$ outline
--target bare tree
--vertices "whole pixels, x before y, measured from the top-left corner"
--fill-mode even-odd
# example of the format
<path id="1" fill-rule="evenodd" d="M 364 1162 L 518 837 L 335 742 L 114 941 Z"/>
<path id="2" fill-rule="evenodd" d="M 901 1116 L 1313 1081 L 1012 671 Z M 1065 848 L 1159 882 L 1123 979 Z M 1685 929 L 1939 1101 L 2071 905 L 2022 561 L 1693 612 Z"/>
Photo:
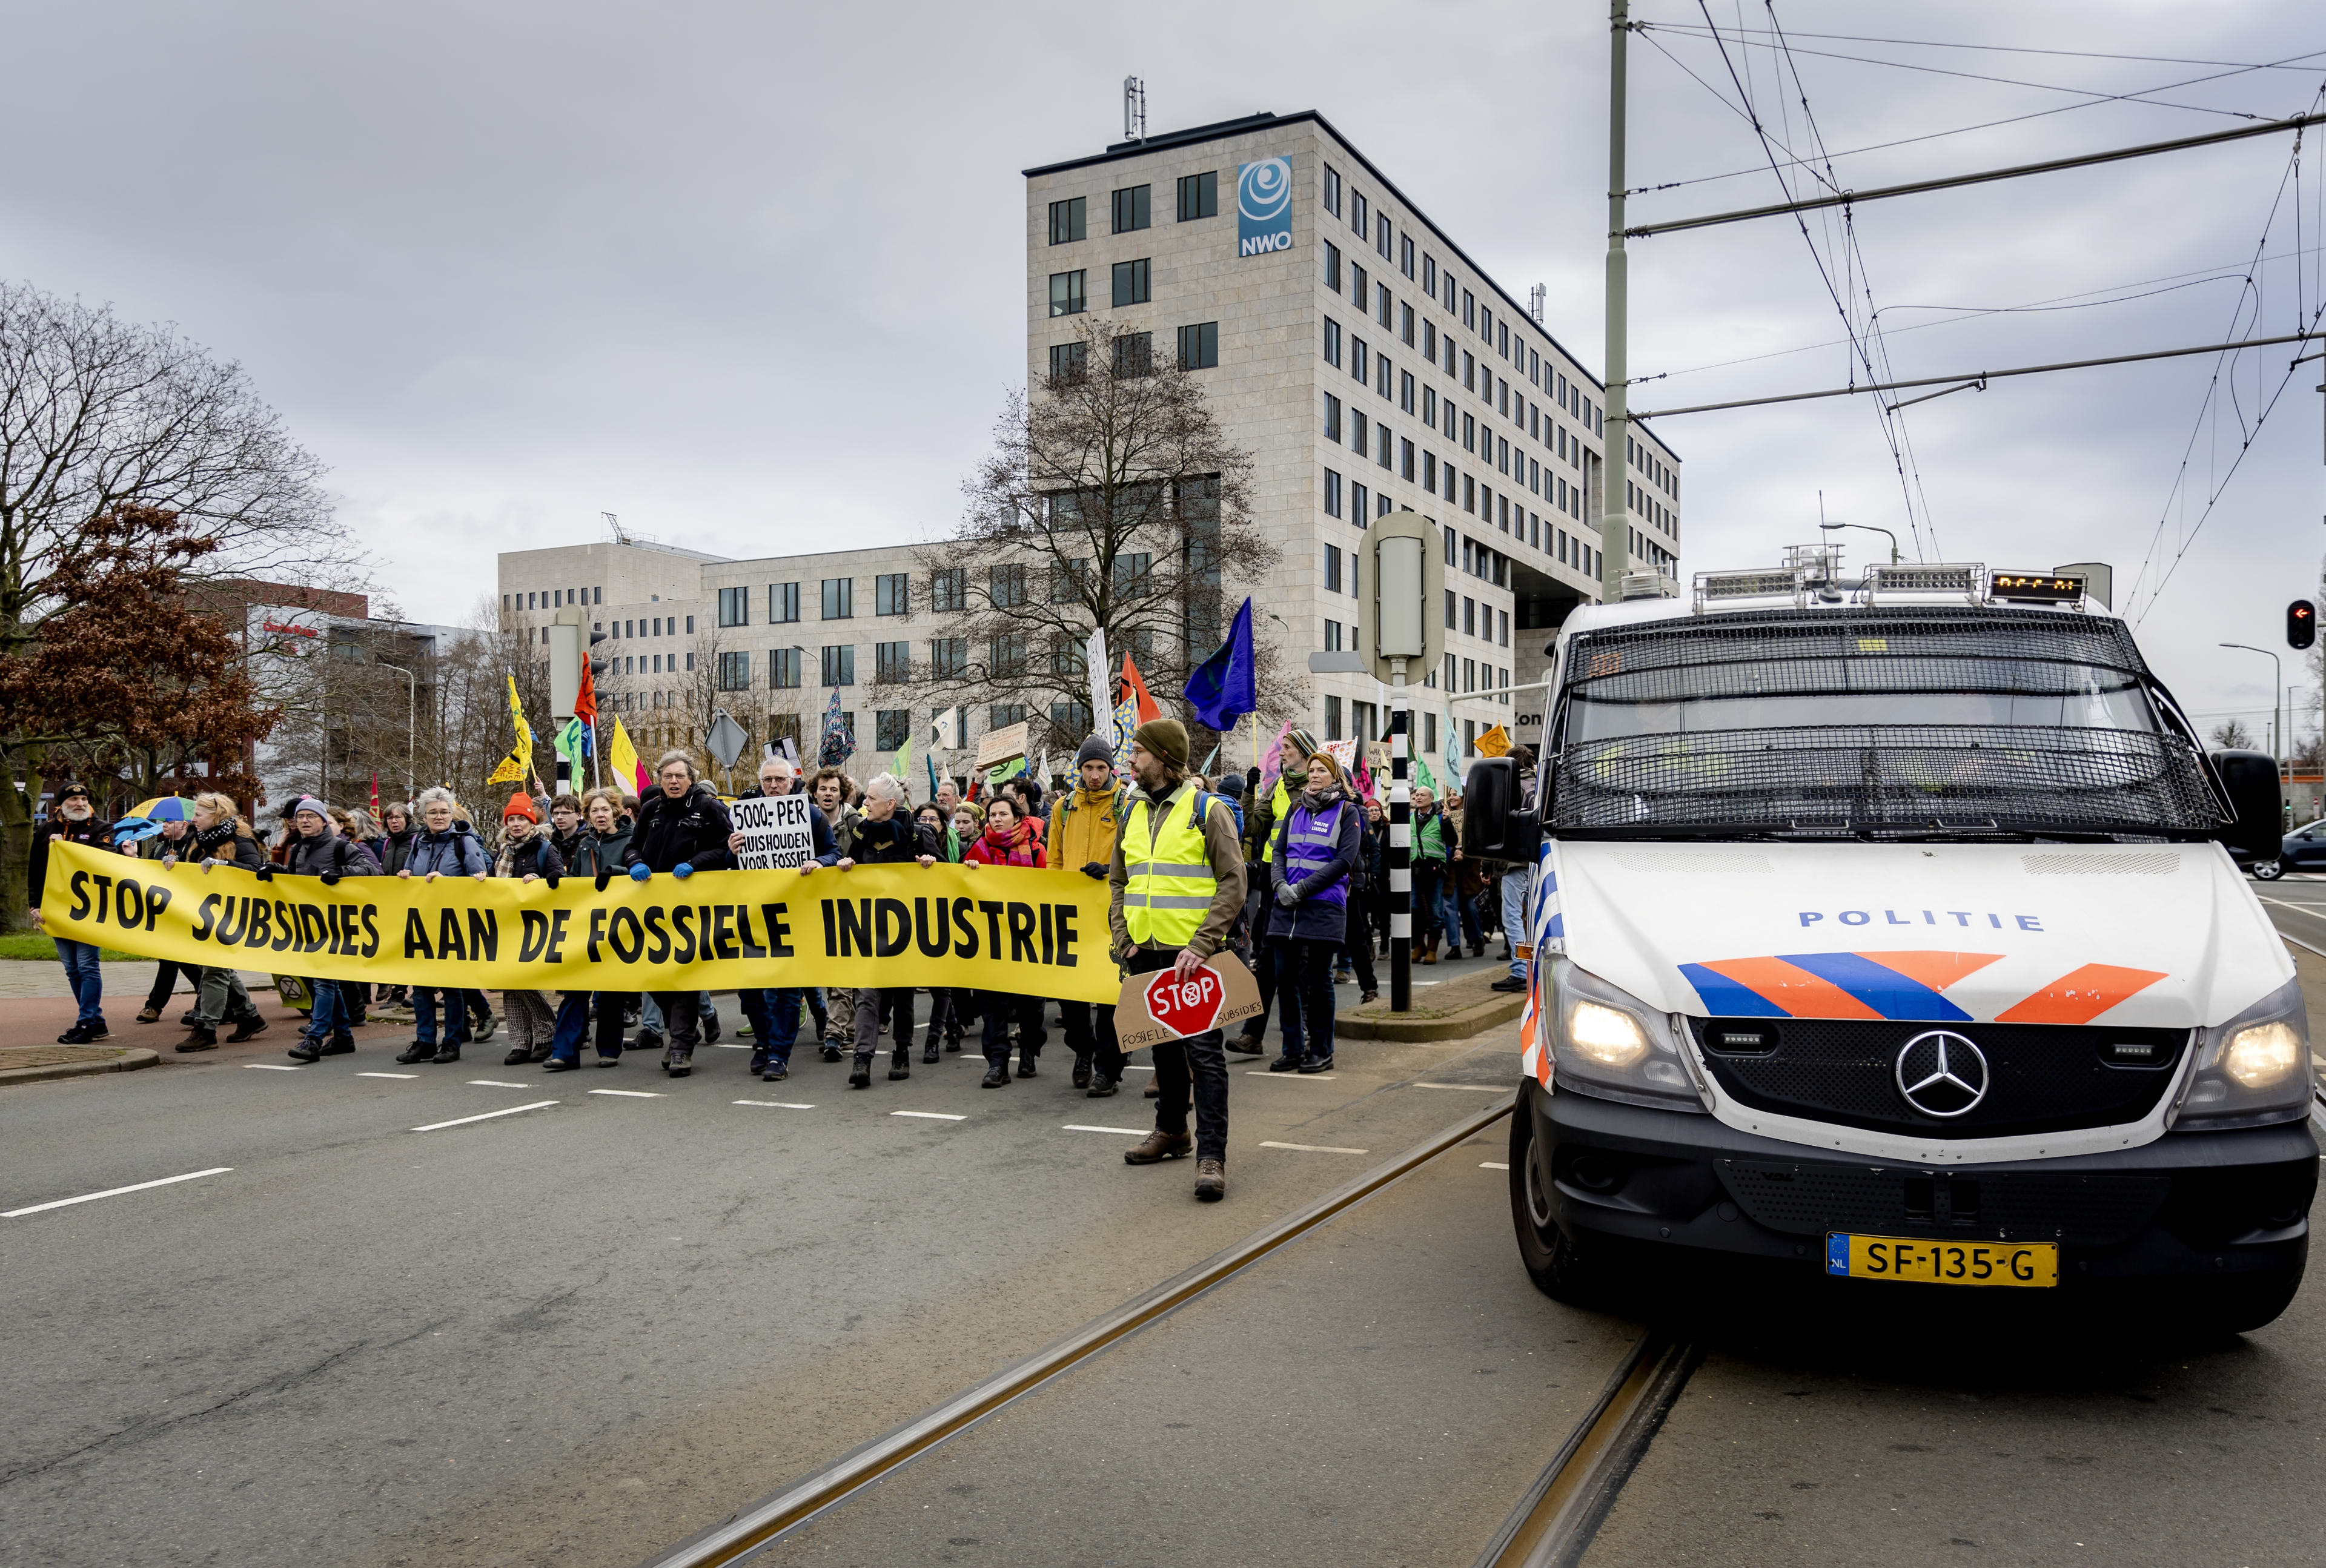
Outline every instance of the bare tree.
<path id="1" fill-rule="evenodd" d="M 321 463 L 293 441 L 238 366 L 218 360 L 170 329 L 123 322 L 110 312 L 20 284 L 0 283 L 0 656 L 22 656 L 40 640 L 47 619 L 67 608 L 52 579 L 74 541 L 101 515 L 129 506 L 167 510 L 207 549 L 184 565 L 185 581 L 248 574 L 301 581 L 350 577 L 356 555 L 321 488 Z M 32 810 L 42 793 L 51 749 L 72 738 L 70 732 L 14 705 L 0 714 L 0 927 L 23 923 Z"/>
<path id="2" fill-rule="evenodd" d="M 1234 602 L 1263 583 L 1279 553 L 1249 515 L 1250 455 L 1224 435 L 1199 380 L 1173 357 L 1155 355 L 1149 334 L 1092 320 L 1034 395 L 1013 394 L 997 425 L 993 450 L 964 484 L 967 509 L 953 535 L 924 552 L 924 566 L 937 574 L 937 608 L 959 613 L 954 636 L 939 640 L 926 691 L 948 701 L 997 709 L 990 719 L 1028 719 L 1036 747 L 1071 750 L 1094 724 L 1084 650 L 1094 629 L 1104 629 L 1110 664 L 1130 654 L 1151 691 L 1169 697 L 1223 639 Z M 1279 679 L 1272 647 L 1260 647 L 1263 690 Z"/>
<path id="3" fill-rule="evenodd" d="M 2210 738 L 2217 747 L 2225 749 L 2250 749 L 2255 745 L 2253 736 L 2242 719 L 2233 719 L 2214 727 L 2210 733 Z"/>

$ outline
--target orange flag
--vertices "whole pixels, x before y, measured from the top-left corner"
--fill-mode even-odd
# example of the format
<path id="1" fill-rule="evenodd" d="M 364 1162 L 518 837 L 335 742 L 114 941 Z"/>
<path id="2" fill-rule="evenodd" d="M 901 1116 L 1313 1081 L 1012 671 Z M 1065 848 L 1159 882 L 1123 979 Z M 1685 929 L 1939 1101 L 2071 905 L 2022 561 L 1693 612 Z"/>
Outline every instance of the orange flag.
<path id="1" fill-rule="evenodd" d="M 1142 724 L 1160 717 L 1162 711 L 1149 692 L 1131 656 L 1126 653 L 1121 676 L 1121 681 L 1136 700 L 1136 722 Z"/>
<path id="2" fill-rule="evenodd" d="M 592 672 L 586 650 L 582 662 L 579 686 L 573 707 L 573 715 L 594 730 L 598 723 L 599 712 L 595 696 Z"/>

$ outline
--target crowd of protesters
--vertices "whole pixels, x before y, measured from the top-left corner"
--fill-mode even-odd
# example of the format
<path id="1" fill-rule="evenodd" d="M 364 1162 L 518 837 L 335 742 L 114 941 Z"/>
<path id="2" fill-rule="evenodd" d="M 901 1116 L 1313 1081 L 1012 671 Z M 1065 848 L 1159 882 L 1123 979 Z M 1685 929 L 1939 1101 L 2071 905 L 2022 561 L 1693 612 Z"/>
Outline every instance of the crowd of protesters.
<path id="1" fill-rule="evenodd" d="M 806 793 L 812 854 L 798 874 L 843 876 L 860 866 L 1059 868 L 1109 884 L 1111 953 L 1128 973 L 1193 970 L 1217 951 L 1233 950 L 1255 973 L 1263 1007 L 1230 1038 L 1220 1031 L 1158 1046 L 1147 1097 L 1157 1100 L 1155 1127 L 1124 1159 L 1139 1165 L 1194 1155 L 1198 1198 L 1223 1196 L 1229 1055 L 1262 1056 L 1272 1014 L 1279 1037 L 1269 1071 L 1326 1073 L 1335 1066 L 1335 985 L 1355 981 L 1364 1003 L 1378 999 L 1374 960 L 1389 952 L 1389 825 L 1382 799 L 1356 788 L 1335 756 L 1298 728 L 1283 738 L 1279 774 L 1206 779 L 1190 773 L 1186 731 L 1166 718 L 1138 727 L 1125 780 L 1108 741 L 1091 736 L 1046 812 L 1041 783 L 1019 776 L 969 800 L 947 779 L 917 808 L 891 774 L 858 784 L 830 765 L 805 779 L 788 759 L 768 757 L 743 799 Z M 610 788 L 509 799 L 491 842 L 447 788 L 429 788 L 372 816 L 302 796 L 285 809 L 269 843 L 225 794 L 199 794 L 184 817 L 117 837 L 80 784 L 63 784 L 35 834 L 29 886 L 36 921 L 50 847 L 59 840 L 176 864 L 313 877 L 545 880 L 678 877 L 734 868 L 745 840 L 688 753 L 664 755 L 644 800 Z M 869 1090 L 886 1038 L 889 1081 L 961 1050 L 974 1028 L 991 1090 L 1037 1076 L 1055 1004 L 1076 1092 L 1101 1099 L 1120 1093 L 1126 1067 L 1111 1006 L 996 991 L 903 986 L 744 988 L 737 997 L 751 1042 L 749 1072 L 769 1083 L 787 1079 L 804 1021 L 823 1062 L 850 1062 L 849 1087 Z M 689 1076 L 697 1049 L 719 1042 L 721 1024 L 709 993 L 504 990 L 498 1018 L 483 990 L 288 978 L 277 984 L 311 1000 L 291 1057 L 304 1063 L 349 1052 L 374 1009 L 409 1008 L 414 1032 L 398 1063 L 451 1063 L 507 1023 L 507 1065 L 560 1072 L 654 1052 L 670 1077 Z M 1524 986 L 1510 936 L 1524 930 L 1527 869 L 1465 858 L 1459 793 L 1414 786 L 1411 841 L 1416 960 L 1484 954 L 1486 934 L 1500 930 L 1512 971 L 1495 988 Z M 160 1022 L 181 978 L 196 995 L 177 1052 L 201 1053 L 267 1029 L 237 970 L 161 962 L 137 1022 Z M 61 936 L 54 942 L 79 1009 L 63 1044 L 107 1039 L 98 949 Z"/>

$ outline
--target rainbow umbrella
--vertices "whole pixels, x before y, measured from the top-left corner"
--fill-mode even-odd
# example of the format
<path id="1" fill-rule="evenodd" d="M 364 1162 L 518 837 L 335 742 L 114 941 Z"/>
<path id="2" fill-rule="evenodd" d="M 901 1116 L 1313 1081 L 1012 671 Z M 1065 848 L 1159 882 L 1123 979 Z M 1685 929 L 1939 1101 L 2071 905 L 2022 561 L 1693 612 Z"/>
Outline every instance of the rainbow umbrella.
<path id="1" fill-rule="evenodd" d="M 191 821 L 192 802 L 181 796 L 154 797 L 134 808 L 129 815 L 154 822 L 175 821 Z"/>

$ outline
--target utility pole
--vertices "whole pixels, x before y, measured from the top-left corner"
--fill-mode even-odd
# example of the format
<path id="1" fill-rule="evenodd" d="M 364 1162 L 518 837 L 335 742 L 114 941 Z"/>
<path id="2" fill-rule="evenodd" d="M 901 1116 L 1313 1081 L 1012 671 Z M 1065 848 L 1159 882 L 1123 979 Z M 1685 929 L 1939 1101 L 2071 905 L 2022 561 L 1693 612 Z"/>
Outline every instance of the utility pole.
<path id="1" fill-rule="evenodd" d="M 1628 0 L 1612 0 L 1611 23 L 1608 243 L 1605 264 L 1605 419 L 1601 520 L 1601 597 L 1604 603 L 1619 601 L 1629 553 L 1627 478 L 1628 423 L 1627 264 L 1624 233 L 1626 173 L 1625 167 Z"/>

